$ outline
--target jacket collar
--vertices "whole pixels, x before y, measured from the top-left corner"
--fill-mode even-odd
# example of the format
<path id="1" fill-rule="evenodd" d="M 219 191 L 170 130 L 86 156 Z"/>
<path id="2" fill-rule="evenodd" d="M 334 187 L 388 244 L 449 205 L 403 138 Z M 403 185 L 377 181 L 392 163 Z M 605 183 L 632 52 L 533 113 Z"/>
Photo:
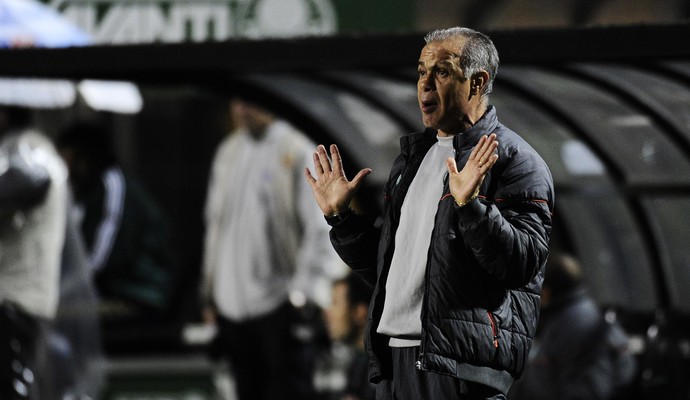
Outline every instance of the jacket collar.
<path id="1" fill-rule="evenodd" d="M 469 129 L 461 134 L 455 135 L 453 143 L 456 149 L 460 149 L 470 146 L 474 146 L 479 140 L 482 135 L 487 135 L 495 131 L 499 123 L 497 117 L 495 106 L 489 105 L 486 112 L 479 121 Z M 425 152 L 436 142 L 437 129 L 427 128 L 423 131 L 401 137 L 401 149 L 402 155 L 406 157 L 419 151 Z"/>
<path id="2" fill-rule="evenodd" d="M 424 155 L 428 149 L 437 141 L 436 137 L 437 133 L 437 129 L 427 128 L 424 131 L 402 136 L 400 140 L 401 148 L 401 153 L 403 157 L 408 158 L 412 154 L 417 154 L 421 151 Z"/>
<path id="3" fill-rule="evenodd" d="M 495 107 L 490 104 L 481 119 L 469 129 L 461 134 L 455 136 L 454 141 L 454 145 L 456 149 L 461 149 L 468 146 L 474 146 L 479 140 L 482 135 L 488 135 L 493 132 L 494 132 L 498 125 L 498 121 Z"/>

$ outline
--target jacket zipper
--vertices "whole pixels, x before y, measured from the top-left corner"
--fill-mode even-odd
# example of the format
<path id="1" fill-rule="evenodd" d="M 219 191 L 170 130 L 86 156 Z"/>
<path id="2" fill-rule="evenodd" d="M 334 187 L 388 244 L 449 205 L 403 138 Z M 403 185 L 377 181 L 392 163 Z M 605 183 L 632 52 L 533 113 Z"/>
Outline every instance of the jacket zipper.
<path id="1" fill-rule="evenodd" d="M 425 370 L 423 361 L 424 357 L 425 349 L 426 333 L 425 326 L 428 304 L 430 282 L 429 273 L 429 269 L 428 265 L 425 266 L 424 287 L 425 287 L 424 291 L 422 309 L 421 313 L 422 329 L 422 334 L 420 344 L 420 352 L 419 357 L 415 365 L 417 370 Z M 432 231 L 432 239 L 430 244 L 429 249 L 433 248 L 434 237 L 435 227 Z"/>
<path id="2" fill-rule="evenodd" d="M 493 343 L 495 348 L 498 348 L 499 344 L 498 339 L 499 339 L 497 326 L 495 318 L 493 314 L 489 311 L 487 311 L 487 315 L 488 315 L 492 331 L 493 337 Z"/>
<path id="3" fill-rule="evenodd" d="M 424 325 L 426 318 L 428 303 L 428 296 L 430 284 L 428 260 L 425 268 L 424 285 L 425 286 L 423 300 L 421 320 L 422 320 L 422 336 L 420 346 L 420 351 L 419 358 L 415 365 L 417 370 L 424 370 L 424 366 L 422 360 L 424 358 L 425 342 L 426 330 L 425 332 Z M 447 171 L 444 176 L 442 184 L 443 186 L 442 192 L 445 192 L 446 188 L 449 188 L 449 176 Z M 434 247 L 436 227 L 433 227 L 431 235 L 431 240 L 428 251 Z M 447 196 L 443 195 L 439 202 L 441 201 Z M 440 203 L 437 207 L 437 214 L 440 206 Z M 437 219 L 435 214 L 434 221 Z M 427 255 L 427 261 L 429 258 Z"/>
<path id="4" fill-rule="evenodd" d="M 420 354 L 415 366 L 419 370 L 423 370 L 424 366 L 422 361 L 424 357 L 425 341 L 426 332 L 424 328 L 427 313 L 430 282 L 429 273 L 429 256 L 427 253 L 427 264 L 425 265 L 424 284 L 424 292 L 421 316 L 422 324 L 422 334 L 420 346 Z M 427 252 L 430 252 L 433 247 L 434 249 L 436 227 L 436 223 L 435 223 L 431 233 L 431 240 Z M 443 178 L 442 186 L 443 184 L 442 193 L 445 192 L 448 182 L 448 173 L 446 173 Z M 437 205 L 437 210 L 434 217 L 434 222 L 436 218 L 440 204 Z M 443 196 L 439 201 L 443 200 Z"/>

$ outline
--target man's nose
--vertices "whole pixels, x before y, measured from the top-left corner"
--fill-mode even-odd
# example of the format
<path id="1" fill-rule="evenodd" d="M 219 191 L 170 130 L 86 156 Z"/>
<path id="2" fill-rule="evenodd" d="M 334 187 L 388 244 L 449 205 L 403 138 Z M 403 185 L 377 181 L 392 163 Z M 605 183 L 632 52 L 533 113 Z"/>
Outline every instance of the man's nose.
<path id="1" fill-rule="evenodd" d="M 428 76 L 422 77 L 420 79 L 420 88 L 424 90 L 425 91 L 429 91 L 434 90 L 435 86 L 433 80 L 430 75 L 426 75 Z"/>

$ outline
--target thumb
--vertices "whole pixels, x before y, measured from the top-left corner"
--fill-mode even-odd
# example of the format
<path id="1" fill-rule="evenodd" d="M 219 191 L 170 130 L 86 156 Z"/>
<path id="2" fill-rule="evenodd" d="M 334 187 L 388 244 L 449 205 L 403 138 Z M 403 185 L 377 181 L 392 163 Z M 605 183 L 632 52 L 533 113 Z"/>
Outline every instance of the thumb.
<path id="1" fill-rule="evenodd" d="M 371 169 L 370 168 L 366 168 L 359 171 L 356 176 L 352 179 L 351 183 L 353 187 L 358 188 L 361 184 L 364 178 L 371 173 Z"/>
<path id="2" fill-rule="evenodd" d="M 457 165 L 455 159 L 452 157 L 448 157 L 447 160 L 447 166 L 449 174 L 457 174 L 458 172 Z"/>

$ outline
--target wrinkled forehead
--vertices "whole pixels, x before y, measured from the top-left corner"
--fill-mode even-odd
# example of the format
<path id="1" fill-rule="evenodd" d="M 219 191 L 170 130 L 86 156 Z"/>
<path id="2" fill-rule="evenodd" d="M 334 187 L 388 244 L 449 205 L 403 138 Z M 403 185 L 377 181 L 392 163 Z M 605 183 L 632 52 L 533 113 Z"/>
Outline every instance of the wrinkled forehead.
<path id="1" fill-rule="evenodd" d="M 443 64 L 451 65 L 459 68 L 462 52 L 462 43 L 455 41 L 437 41 L 426 44 L 421 51 L 418 65 L 429 66 Z"/>

